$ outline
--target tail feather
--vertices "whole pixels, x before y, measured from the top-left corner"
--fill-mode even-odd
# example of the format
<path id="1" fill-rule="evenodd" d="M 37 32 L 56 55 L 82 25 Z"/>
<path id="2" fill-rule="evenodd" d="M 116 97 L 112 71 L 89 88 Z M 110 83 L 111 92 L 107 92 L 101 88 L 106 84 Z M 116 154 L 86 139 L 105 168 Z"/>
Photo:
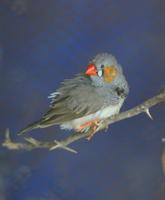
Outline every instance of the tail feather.
<path id="1" fill-rule="evenodd" d="M 29 124 L 29 125 L 18 132 L 17 135 L 21 135 L 34 129 L 39 128 L 40 128 L 40 121 L 36 121 L 38 122 L 35 122 L 31 124 Z"/>
<path id="2" fill-rule="evenodd" d="M 18 132 L 17 135 L 21 135 L 34 129 L 40 128 L 44 128 L 52 126 L 56 124 L 58 123 L 53 123 L 55 122 L 51 120 L 51 121 L 49 120 L 53 118 L 47 118 L 49 119 L 43 118 L 41 118 L 41 119 L 33 123 L 29 124 L 29 125 Z"/>

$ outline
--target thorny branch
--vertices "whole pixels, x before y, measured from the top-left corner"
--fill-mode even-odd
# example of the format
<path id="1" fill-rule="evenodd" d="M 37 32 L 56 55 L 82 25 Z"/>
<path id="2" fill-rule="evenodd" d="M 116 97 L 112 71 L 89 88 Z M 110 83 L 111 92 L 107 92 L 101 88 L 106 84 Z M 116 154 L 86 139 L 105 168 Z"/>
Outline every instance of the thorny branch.
<path id="1" fill-rule="evenodd" d="M 5 133 L 5 139 L 2 145 L 3 146 L 11 150 L 21 150 L 19 149 L 26 150 L 30 150 L 38 148 L 45 148 L 51 150 L 57 149 L 60 148 L 74 153 L 78 152 L 73 149 L 68 147 L 68 145 L 79 139 L 89 136 L 90 132 L 86 133 L 75 133 L 71 134 L 67 137 L 59 141 L 55 140 L 50 142 L 43 142 L 30 137 L 25 137 L 26 142 L 24 143 L 18 142 L 18 143 L 11 140 L 9 130 L 8 128 Z M 99 131 L 103 129 L 105 129 L 111 124 L 137 115 L 141 113 L 146 113 L 152 120 L 152 117 L 149 111 L 150 108 L 162 102 L 165 102 L 165 88 L 161 93 L 145 101 L 141 104 L 135 107 L 124 112 L 122 112 L 107 119 L 103 121 L 102 122 L 99 126 L 97 131 Z"/>

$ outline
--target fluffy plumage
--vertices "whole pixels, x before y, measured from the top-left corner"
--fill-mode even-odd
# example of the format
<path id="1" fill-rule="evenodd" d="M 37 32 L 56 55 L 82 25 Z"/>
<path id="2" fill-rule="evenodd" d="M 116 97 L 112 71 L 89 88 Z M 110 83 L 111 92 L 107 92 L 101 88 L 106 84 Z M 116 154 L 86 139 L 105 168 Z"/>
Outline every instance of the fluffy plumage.
<path id="1" fill-rule="evenodd" d="M 92 60 L 88 63 L 93 63 L 96 67 L 97 72 L 100 72 L 95 76 L 89 76 L 84 73 L 79 74 L 74 77 L 75 78 L 64 80 L 59 89 L 55 92 L 50 95 L 51 101 L 50 109 L 48 111 L 40 120 L 31 124 L 24 129 L 18 133 L 21 134 L 27 131 L 37 128 L 43 128 L 48 127 L 54 125 L 59 125 L 65 129 L 73 129 L 77 130 L 82 124 L 94 119 L 104 119 L 110 116 L 119 112 L 122 105 L 125 99 L 128 94 L 129 90 L 127 82 L 123 74 L 121 66 L 118 64 L 116 59 L 111 54 L 103 53 L 104 54 L 99 54 Z M 106 72 L 105 67 L 112 67 L 117 71 L 117 74 L 107 74 L 107 76 L 114 75 L 113 79 L 108 79 L 112 81 L 107 81 L 105 73 L 109 73 L 111 72 Z M 103 74 L 101 77 L 101 72 Z"/>

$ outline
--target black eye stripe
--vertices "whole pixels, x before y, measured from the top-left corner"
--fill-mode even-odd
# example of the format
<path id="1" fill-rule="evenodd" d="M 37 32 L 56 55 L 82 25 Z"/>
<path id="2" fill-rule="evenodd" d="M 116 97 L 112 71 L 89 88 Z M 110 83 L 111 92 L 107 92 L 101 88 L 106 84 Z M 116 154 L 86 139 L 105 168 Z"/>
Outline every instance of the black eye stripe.
<path id="1" fill-rule="evenodd" d="M 102 69 L 102 75 L 104 75 L 104 69 Z"/>

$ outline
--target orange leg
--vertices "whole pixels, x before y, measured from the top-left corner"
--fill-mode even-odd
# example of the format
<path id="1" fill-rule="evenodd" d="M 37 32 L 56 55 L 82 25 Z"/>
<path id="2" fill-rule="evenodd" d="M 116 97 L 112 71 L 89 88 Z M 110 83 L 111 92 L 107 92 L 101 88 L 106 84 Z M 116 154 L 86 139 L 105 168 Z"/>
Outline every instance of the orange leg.
<path id="1" fill-rule="evenodd" d="M 89 140 L 94 136 L 96 132 L 99 125 L 99 120 L 98 119 L 94 119 L 94 120 L 89 121 L 83 124 L 79 127 L 78 131 L 81 132 L 86 128 L 88 128 L 90 133 L 88 137 L 86 138 Z"/>

